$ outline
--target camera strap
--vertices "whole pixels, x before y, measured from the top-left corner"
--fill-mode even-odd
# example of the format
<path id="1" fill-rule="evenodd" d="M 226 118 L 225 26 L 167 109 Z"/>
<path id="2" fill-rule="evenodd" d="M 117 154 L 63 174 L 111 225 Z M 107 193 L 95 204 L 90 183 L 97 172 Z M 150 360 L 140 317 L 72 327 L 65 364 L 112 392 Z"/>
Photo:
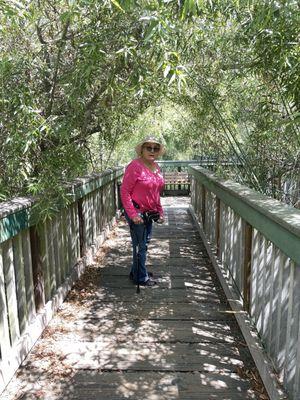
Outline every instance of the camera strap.
<path id="1" fill-rule="evenodd" d="M 133 199 L 132 201 L 133 205 L 136 209 L 140 209 L 140 205 L 139 207 L 138 203 L 136 203 Z"/>

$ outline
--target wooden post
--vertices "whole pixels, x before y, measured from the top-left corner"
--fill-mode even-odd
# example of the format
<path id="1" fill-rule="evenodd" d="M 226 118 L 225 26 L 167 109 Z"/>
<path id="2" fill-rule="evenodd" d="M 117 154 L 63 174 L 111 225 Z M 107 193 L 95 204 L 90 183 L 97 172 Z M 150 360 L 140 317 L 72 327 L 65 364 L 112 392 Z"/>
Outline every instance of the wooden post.
<path id="1" fill-rule="evenodd" d="M 25 286 L 26 287 L 25 291 L 26 295 L 27 310 L 28 320 L 30 321 L 32 317 L 36 314 L 34 295 L 34 290 L 32 270 L 32 256 L 31 251 L 30 234 L 30 230 L 28 229 L 21 232 L 22 238 L 22 251 L 24 259 Z"/>
<path id="2" fill-rule="evenodd" d="M 216 245 L 217 257 L 219 257 L 220 253 L 220 228 L 221 218 L 220 199 L 218 198 L 216 198 L 216 228 L 215 226 L 216 232 Z"/>
<path id="3" fill-rule="evenodd" d="M 33 277 L 34 291 L 34 295 L 36 310 L 38 310 L 45 305 L 45 291 L 44 284 L 43 267 L 41 253 L 41 244 L 39 235 L 37 227 L 34 226 L 30 228 L 30 238 L 32 258 L 32 267 Z"/>
<path id="4" fill-rule="evenodd" d="M 179 167 L 178 165 L 178 171 L 180 176 L 181 169 L 182 170 L 180 165 Z M 178 186 L 178 190 L 181 190 L 181 185 L 179 182 Z"/>
<path id="5" fill-rule="evenodd" d="M 113 186 L 114 188 L 114 215 L 121 207 L 119 205 L 120 200 L 119 199 L 119 187 L 117 179 L 115 179 L 114 182 Z"/>
<path id="6" fill-rule="evenodd" d="M 80 253 L 80 257 L 83 257 L 85 253 L 86 248 L 85 231 L 85 224 L 83 212 L 83 201 L 84 200 L 80 199 L 78 201 L 78 211 L 79 229 L 79 233 Z"/>
<path id="7" fill-rule="evenodd" d="M 245 222 L 244 233 L 245 240 L 244 243 L 244 266 L 243 264 L 244 272 L 244 288 L 243 292 L 244 296 L 244 303 L 243 305 L 245 310 L 249 312 L 250 310 L 250 291 L 251 269 L 251 260 L 252 238 L 252 234 L 253 230 L 252 226 Z"/>
<path id="8" fill-rule="evenodd" d="M 7 307 L 8 306 L 7 301 L 7 297 L 6 293 L 7 287 L 5 276 L 3 254 L 3 246 L 0 246 L 0 330 L 1 360 L 5 360 L 5 361 L 9 358 L 11 346 L 11 337 L 9 323 L 9 315 Z"/>
<path id="9" fill-rule="evenodd" d="M 205 223 L 206 207 L 206 189 L 204 185 L 200 185 L 202 186 L 202 198 L 201 211 L 202 221 L 204 232 L 205 230 Z"/>
<path id="10" fill-rule="evenodd" d="M 15 274 L 15 280 L 17 301 L 19 324 L 20 333 L 22 334 L 25 330 L 27 325 L 28 318 L 27 313 L 26 291 L 25 282 L 24 261 L 22 249 L 22 237 L 21 233 L 15 236 L 12 240 L 13 248 L 13 254 Z"/>

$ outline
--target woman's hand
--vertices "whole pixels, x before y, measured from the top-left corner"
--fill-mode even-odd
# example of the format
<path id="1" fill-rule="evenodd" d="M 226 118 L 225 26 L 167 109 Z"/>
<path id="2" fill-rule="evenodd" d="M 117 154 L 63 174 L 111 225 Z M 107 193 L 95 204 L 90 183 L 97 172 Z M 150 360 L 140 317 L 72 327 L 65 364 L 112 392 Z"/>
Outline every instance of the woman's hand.
<path id="1" fill-rule="evenodd" d="M 164 222 L 164 217 L 160 217 L 157 221 L 158 224 L 163 224 Z"/>
<path id="2" fill-rule="evenodd" d="M 134 223 L 135 224 L 142 224 L 144 222 L 142 218 L 139 216 L 135 216 L 137 217 L 133 217 L 132 220 Z"/>

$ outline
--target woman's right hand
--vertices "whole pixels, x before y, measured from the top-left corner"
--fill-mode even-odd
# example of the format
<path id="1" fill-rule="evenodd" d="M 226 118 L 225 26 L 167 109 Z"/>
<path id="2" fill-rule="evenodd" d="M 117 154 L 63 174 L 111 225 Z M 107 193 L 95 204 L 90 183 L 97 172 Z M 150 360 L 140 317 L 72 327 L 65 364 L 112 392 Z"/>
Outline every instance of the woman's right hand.
<path id="1" fill-rule="evenodd" d="M 143 219 L 139 216 L 135 216 L 137 217 L 133 217 L 132 220 L 134 223 L 135 224 L 141 224 L 143 223 Z"/>

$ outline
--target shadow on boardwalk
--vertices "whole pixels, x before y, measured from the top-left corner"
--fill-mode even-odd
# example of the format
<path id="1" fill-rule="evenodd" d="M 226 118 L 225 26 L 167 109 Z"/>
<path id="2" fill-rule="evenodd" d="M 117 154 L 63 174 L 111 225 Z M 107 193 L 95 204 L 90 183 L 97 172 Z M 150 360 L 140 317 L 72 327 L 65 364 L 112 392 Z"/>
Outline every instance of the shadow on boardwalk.
<path id="1" fill-rule="evenodd" d="M 61 399 L 118 400 L 133 399 L 153 400 L 268 399 L 264 392 L 259 393 L 260 385 L 253 385 L 258 379 L 250 381 L 250 377 L 255 378 L 257 374 L 252 360 L 216 277 L 204 247 L 188 213 L 186 201 L 182 200 L 176 206 L 176 200 L 168 198 L 163 201 L 168 204 L 166 223 L 162 226 L 156 226 L 153 239 L 149 246 L 148 269 L 163 275 L 156 288 L 141 288 L 141 293 L 137 294 L 134 286 L 128 278 L 131 250 L 128 227 L 123 221 L 118 224 L 98 255 L 94 265 L 89 266 L 85 274 L 72 290 L 67 299 L 5 392 L 3 399 Z"/>

